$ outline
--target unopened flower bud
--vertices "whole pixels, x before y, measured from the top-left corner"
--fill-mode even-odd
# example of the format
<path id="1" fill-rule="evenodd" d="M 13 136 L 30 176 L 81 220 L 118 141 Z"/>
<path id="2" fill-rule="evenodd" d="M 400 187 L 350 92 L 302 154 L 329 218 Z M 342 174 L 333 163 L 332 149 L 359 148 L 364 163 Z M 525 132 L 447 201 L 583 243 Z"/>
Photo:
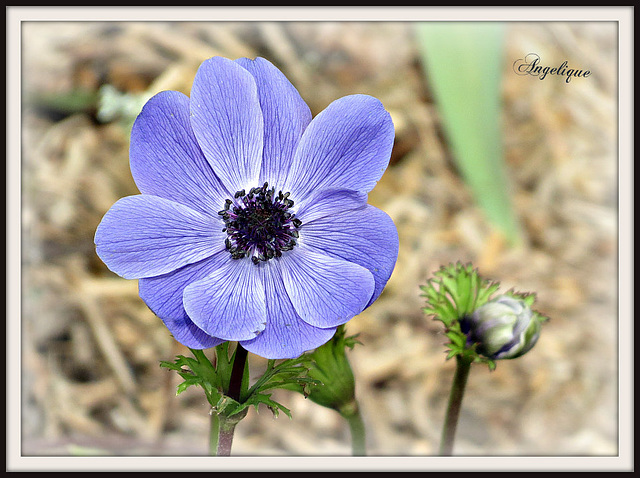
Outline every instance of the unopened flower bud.
<path id="1" fill-rule="evenodd" d="M 506 295 L 502 295 L 488 302 L 460 321 L 461 329 L 467 336 L 469 345 L 476 343 L 478 353 L 494 360 L 499 359 L 510 359 L 518 357 L 529 351 L 535 344 L 539 337 L 542 323 L 545 319 L 533 311 L 524 300 Z"/>
<path id="2" fill-rule="evenodd" d="M 308 396 L 312 401 L 325 407 L 333 409 L 344 415 L 350 415 L 354 413 L 357 406 L 355 396 L 355 381 L 353 373 L 346 355 L 346 349 L 353 347 L 356 342 L 353 337 L 346 337 L 344 326 L 340 326 L 333 338 L 310 354 L 314 361 L 314 365 L 307 374 L 312 378 L 318 380 L 321 384 L 311 386 Z"/>

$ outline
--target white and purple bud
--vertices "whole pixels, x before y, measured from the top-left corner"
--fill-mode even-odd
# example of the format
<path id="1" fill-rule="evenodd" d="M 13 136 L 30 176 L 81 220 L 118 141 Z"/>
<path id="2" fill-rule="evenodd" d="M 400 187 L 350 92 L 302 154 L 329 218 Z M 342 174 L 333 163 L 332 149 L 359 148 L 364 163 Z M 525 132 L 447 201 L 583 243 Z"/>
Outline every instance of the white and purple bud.
<path id="1" fill-rule="evenodd" d="M 539 338 L 542 322 L 547 319 L 533 311 L 524 300 L 507 295 L 502 295 L 486 303 L 477 309 L 470 315 L 461 319 L 460 323 L 462 332 L 466 334 L 468 345 L 477 344 L 477 352 L 493 360 L 504 359 L 512 359 L 520 356 L 529 351 L 535 344 Z"/>

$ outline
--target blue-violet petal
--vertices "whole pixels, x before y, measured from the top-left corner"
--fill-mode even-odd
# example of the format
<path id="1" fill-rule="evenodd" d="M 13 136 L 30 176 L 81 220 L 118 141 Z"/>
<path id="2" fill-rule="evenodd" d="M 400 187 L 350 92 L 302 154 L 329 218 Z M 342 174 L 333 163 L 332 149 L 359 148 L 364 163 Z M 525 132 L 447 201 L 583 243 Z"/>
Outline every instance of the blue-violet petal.
<path id="1" fill-rule="evenodd" d="M 279 262 L 286 291 L 299 316 L 310 325 L 323 328 L 334 327 L 347 322 L 365 308 L 373 294 L 375 285 L 372 274 L 362 266 L 323 254 L 317 253 L 300 245 L 289 254 L 283 255 Z"/>
<path id="2" fill-rule="evenodd" d="M 184 289 L 190 284 L 206 277 L 213 271 L 219 268 L 223 261 L 227 260 L 227 251 L 222 251 L 197 263 L 188 265 L 164 275 L 139 279 L 139 295 L 149 308 L 161 319 L 178 342 L 193 349 L 202 349 L 212 347 L 224 341 L 223 340 L 212 337 L 195 325 L 184 309 L 183 300 Z"/>
<path id="3" fill-rule="evenodd" d="M 312 193 L 309 197 L 296 211 L 296 216 L 305 224 L 310 223 L 316 220 L 327 217 L 329 218 L 342 213 L 365 207 L 367 203 L 368 194 L 364 192 L 339 189 L 326 189 Z"/>
<path id="4" fill-rule="evenodd" d="M 296 89 L 280 70 L 271 63 L 263 58 L 258 57 L 254 61 L 244 57 L 235 61 L 253 75 L 256 82 L 260 105 L 264 119 L 264 147 L 262 167 L 260 174 L 259 185 L 267 182 L 278 189 L 282 187 L 290 167 L 298 143 L 303 132 L 311 120 L 311 111 Z"/>
<path id="5" fill-rule="evenodd" d="M 367 95 L 351 95 L 334 101 L 313 119 L 303 134 L 296 152 L 285 187 L 299 203 L 304 201 L 315 191 L 323 189 L 346 189 L 369 192 L 381 177 L 389 163 L 395 133 L 391 117 L 378 99 Z"/>
<path id="6" fill-rule="evenodd" d="M 249 351 L 265 358 L 294 358 L 327 342 L 335 332 L 336 328 L 320 328 L 312 326 L 301 320 L 286 292 L 278 263 L 270 262 L 260 268 L 262 273 L 266 292 L 267 316 L 267 323 L 265 329 L 254 339 L 241 342 L 242 346 Z"/>
<path id="7" fill-rule="evenodd" d="M 222 185 L 201 151 L 191 127 L 188 97 L 177 91 L 164 91 L 151 98 L 145 105 L 132 127 L 130 147 L 130 164 L 132 176 L 141 193 L 163 197 L 186 205 L 203 213 L 215 216 L 229 194 Z"/>
<path id="8" fill-rule="evenodd" d="M 210 256 L 224 248 L 224 234 L 220 229 L 221 220 L 203 214 L 178 203 L 159 197 L 147 195 L 127 196 L 117 201 L 105 215 L 97 228 L 95 236 L 96 252 L 109 269 L 127 279 L 155 276 L 167 273 Z"/>
<path id="9" fill-rule="evenodd" d="M 199 144 L 205 156 L 224 185 L 232 193 L 258 185 L 259 175 L 261 169 L 264 131 L 263 118 L 254 77 L 236 62 L 220 57 L 214 57 L 202 63 L 197 72 L 192 86 L 190 106 L 192 127 Z"/>
<path id="10" fill-rule="evenodd" d="M 368 304 L 369 305 L 378 298 L 390 277 L 395 266 L 398 254 L 399 242 L 397 230 L 391 218 L 384 212 L 370 205 L 358 209 L 338 211 L 335 215 L 319 218 L 305 223 L 301 231 L 301 242 L 318 252 L 322 252 L 361 265 L 371 272 L 375 280 L 375 291 Z"/>
<path id="11" fill-rule="evenodd" d="M 233 341 L 248 340 L 253 338 L 264 329 L 266 321 L 265 291 L 261 276 L 256 270 L 256 266 L 249 259 L 239 260 L 233 259 L 228 254 L 220 266 L 206 277 L 190 284 L 184 290 L 183 299 L 186 312 L 196 325 L 212 336 Z"/>

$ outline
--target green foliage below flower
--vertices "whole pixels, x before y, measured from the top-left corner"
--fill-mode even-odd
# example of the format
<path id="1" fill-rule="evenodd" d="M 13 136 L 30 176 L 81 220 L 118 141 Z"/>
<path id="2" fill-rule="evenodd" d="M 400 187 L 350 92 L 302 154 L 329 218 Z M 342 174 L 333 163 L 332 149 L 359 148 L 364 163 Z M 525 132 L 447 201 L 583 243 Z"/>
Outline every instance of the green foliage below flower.
<path id="1" fill-rule="evenodd" d="M 224 416 L 228 419 L 242 419 L 250 406 L 254 406 L 257 410 L 262 403 L 277 417 L 281 411 L 291 418 L 290 410 L 271 398 L 271 394 L 265 392 L 280 388 L 300 391 L 306 395 L 310 386 L 318 382 L 307 375 L 310 365 L 309 358 L 305 356 L 276 363 L 276 360 L 268 360 L 264 374 L 250 388 L 249 383 L 248 363 L 245 367 L 241 387 L 239 401 L 227 396 L 235 353 L 229 356 L 229 341 L 216 346 L 214 364 L 209 360 L 202 350 L 190 349 L 194 357 L 177 356 L 174 362 L 161 361 L 160 366 L 175 371 L 185 380 L 177 386 L 177 394 L 181 393 L 191 386 L 201 386 L 212 408 L 212 412 Z"/>

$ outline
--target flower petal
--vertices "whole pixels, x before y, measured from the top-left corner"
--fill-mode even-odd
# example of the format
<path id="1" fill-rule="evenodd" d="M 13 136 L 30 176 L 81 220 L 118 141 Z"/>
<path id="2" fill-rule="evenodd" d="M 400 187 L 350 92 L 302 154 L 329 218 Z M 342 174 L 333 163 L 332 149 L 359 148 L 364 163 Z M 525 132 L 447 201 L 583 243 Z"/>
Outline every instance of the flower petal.
<path id="1" fill-rule="evenodd" d="M 193 263 L 210 256 L 225 248 L 221 221 L 205 215 L 178 203 L 154 196 L 144 195 L 124 197 L 117 201 L 105 215 L 97 228 L 95 236 L 96 252 L 109 269 L 121 276 L 128 279 L 147 277 L 168 273 L 187 264 Z"/>
<path id="2" fill-rule="evenodd" d="M 300 243 L 310 247 L 314 251 L 321 252 L 361 265 L 371 272 L 375 281 L 375 290 L 367 306 L 374 302 L 383 290 L 393 271 L 397 260 L 399 245 L 397 229 L 390 217 L 384 212 L 370 205 L 354 210 L 343 210 L 333 215 L 324 217 L 307 222 L 302 217 L 303 225 L 300 231 Z"/>
<path id="3" fill-rule="evenodd" d="M 215 255 L 197 263 L 185 266 L 170 273 L 154 277 L 139 279 L 139 295 L 149 308 L 161 319 L 177 341 L 186 346 L 195 349 L 203 349 L 212 347 L 222 343 L 222 339 L 212 337 L 196 326 L 187 314 L 183 305 L 183 293 L 186 286 L 209 275 L 213 270 L 217 269 L 228 254 L 225 250 Z"/>
<path id="4" fill-rule="evenodd" d="M 226 198 L 230 197 L 202 153 L 191 128 L 189 106 L 189 98 L 180 92 L 172 91 L 164 91 L 154 96 L 147 102 L 138 116 L 131 131 L 130 164 L 132 175 L 140 192 L 173 200 L 205 213 L 215 215 L 222 207 Z"/>
<path id="5" fill-rule="evenodd" d="M 251 339 L 264 329 L 266 320 L 265 288 L 262 282 L 261 275 L 254 264 L 248 259 L 232 259 L 229 253 L 219 266 L 206 277 L 190 284 L 184 290 L 183 298 L 185 310 L 193 322 L 211 336 L 234 341 Z"/>
<path id="6" fill-rule="evenodd" d="M 235 61 L 253 75 L 257 84 L 259 100 L 264 120 L 264 145 L 263 160 L 259 184 L 267 182 L 280 190 L 289 170 L 298 143 L 303 132 L 311 120 L 311 111 L 296 89 L 289 81 L 284 74 L 268 61 L 260 57 L 253 60 L 242 58 Z"/>
<path id="7" fill-rule="evenodd" d="M 390 116 L 379 100 L 367 95 L 352 95 L 336 100 L 314 118 L 305 131 L 298 145 L 285 188 L 297 202 L 304 201 L 312 191 L 330 188 L 369 192 L 380 178 L 388 165 L 394 139 L 394 127 Z"/>
<path id="8" fill-rule="evenodd" d="M 215 57 L 202 63 L 197 72 L 192 86 L 190 107 L 192 127 L 201 149 L 217 175 L 228 190 L 234 192 L 256 186 L 258 182 L 262 159 L 263 137 L 263 118 L 258 97 L 256 83 L 252 75 L 238 64 L 225 58 Z"/>
<path id="9" fill-rule="evenodd" d="M 334 215 L 343 211 L 361 208 L 366 206 L 368 194 L 363 192 L 339 189 L 325 189 L 311 194 L 308 199 L 296 211 L 296 217 L 302 221 L 303 225 L 321 218 Z"/>
<path id="10" fill-rule="evenodd" d="M 262 357 L 270 359 L 279 359 L 294 358 L 327 342 L 334 335 L 336 328 L 320 328 L 309 325 L 300 318 L 289 298 L 284 286 L 279 263 L 270 260 L 261 267 L 266 294 L 267 314 L 267 321 L 265 329 L 254 339 L 240 343 L 247 350 Z"/>
<path id="11" fill-rule="evenodd" d="M 300 317 L 310 325 L 323 328 L 334 327 L 345 323 L 363 310 L 369 302 L 374 290 L 374 280 L 372 274 L 362 266 L 316 252 L 300 244 L 289 253 L 284 254 L 280 260 L 283 282 L 290 299 Z"/>

